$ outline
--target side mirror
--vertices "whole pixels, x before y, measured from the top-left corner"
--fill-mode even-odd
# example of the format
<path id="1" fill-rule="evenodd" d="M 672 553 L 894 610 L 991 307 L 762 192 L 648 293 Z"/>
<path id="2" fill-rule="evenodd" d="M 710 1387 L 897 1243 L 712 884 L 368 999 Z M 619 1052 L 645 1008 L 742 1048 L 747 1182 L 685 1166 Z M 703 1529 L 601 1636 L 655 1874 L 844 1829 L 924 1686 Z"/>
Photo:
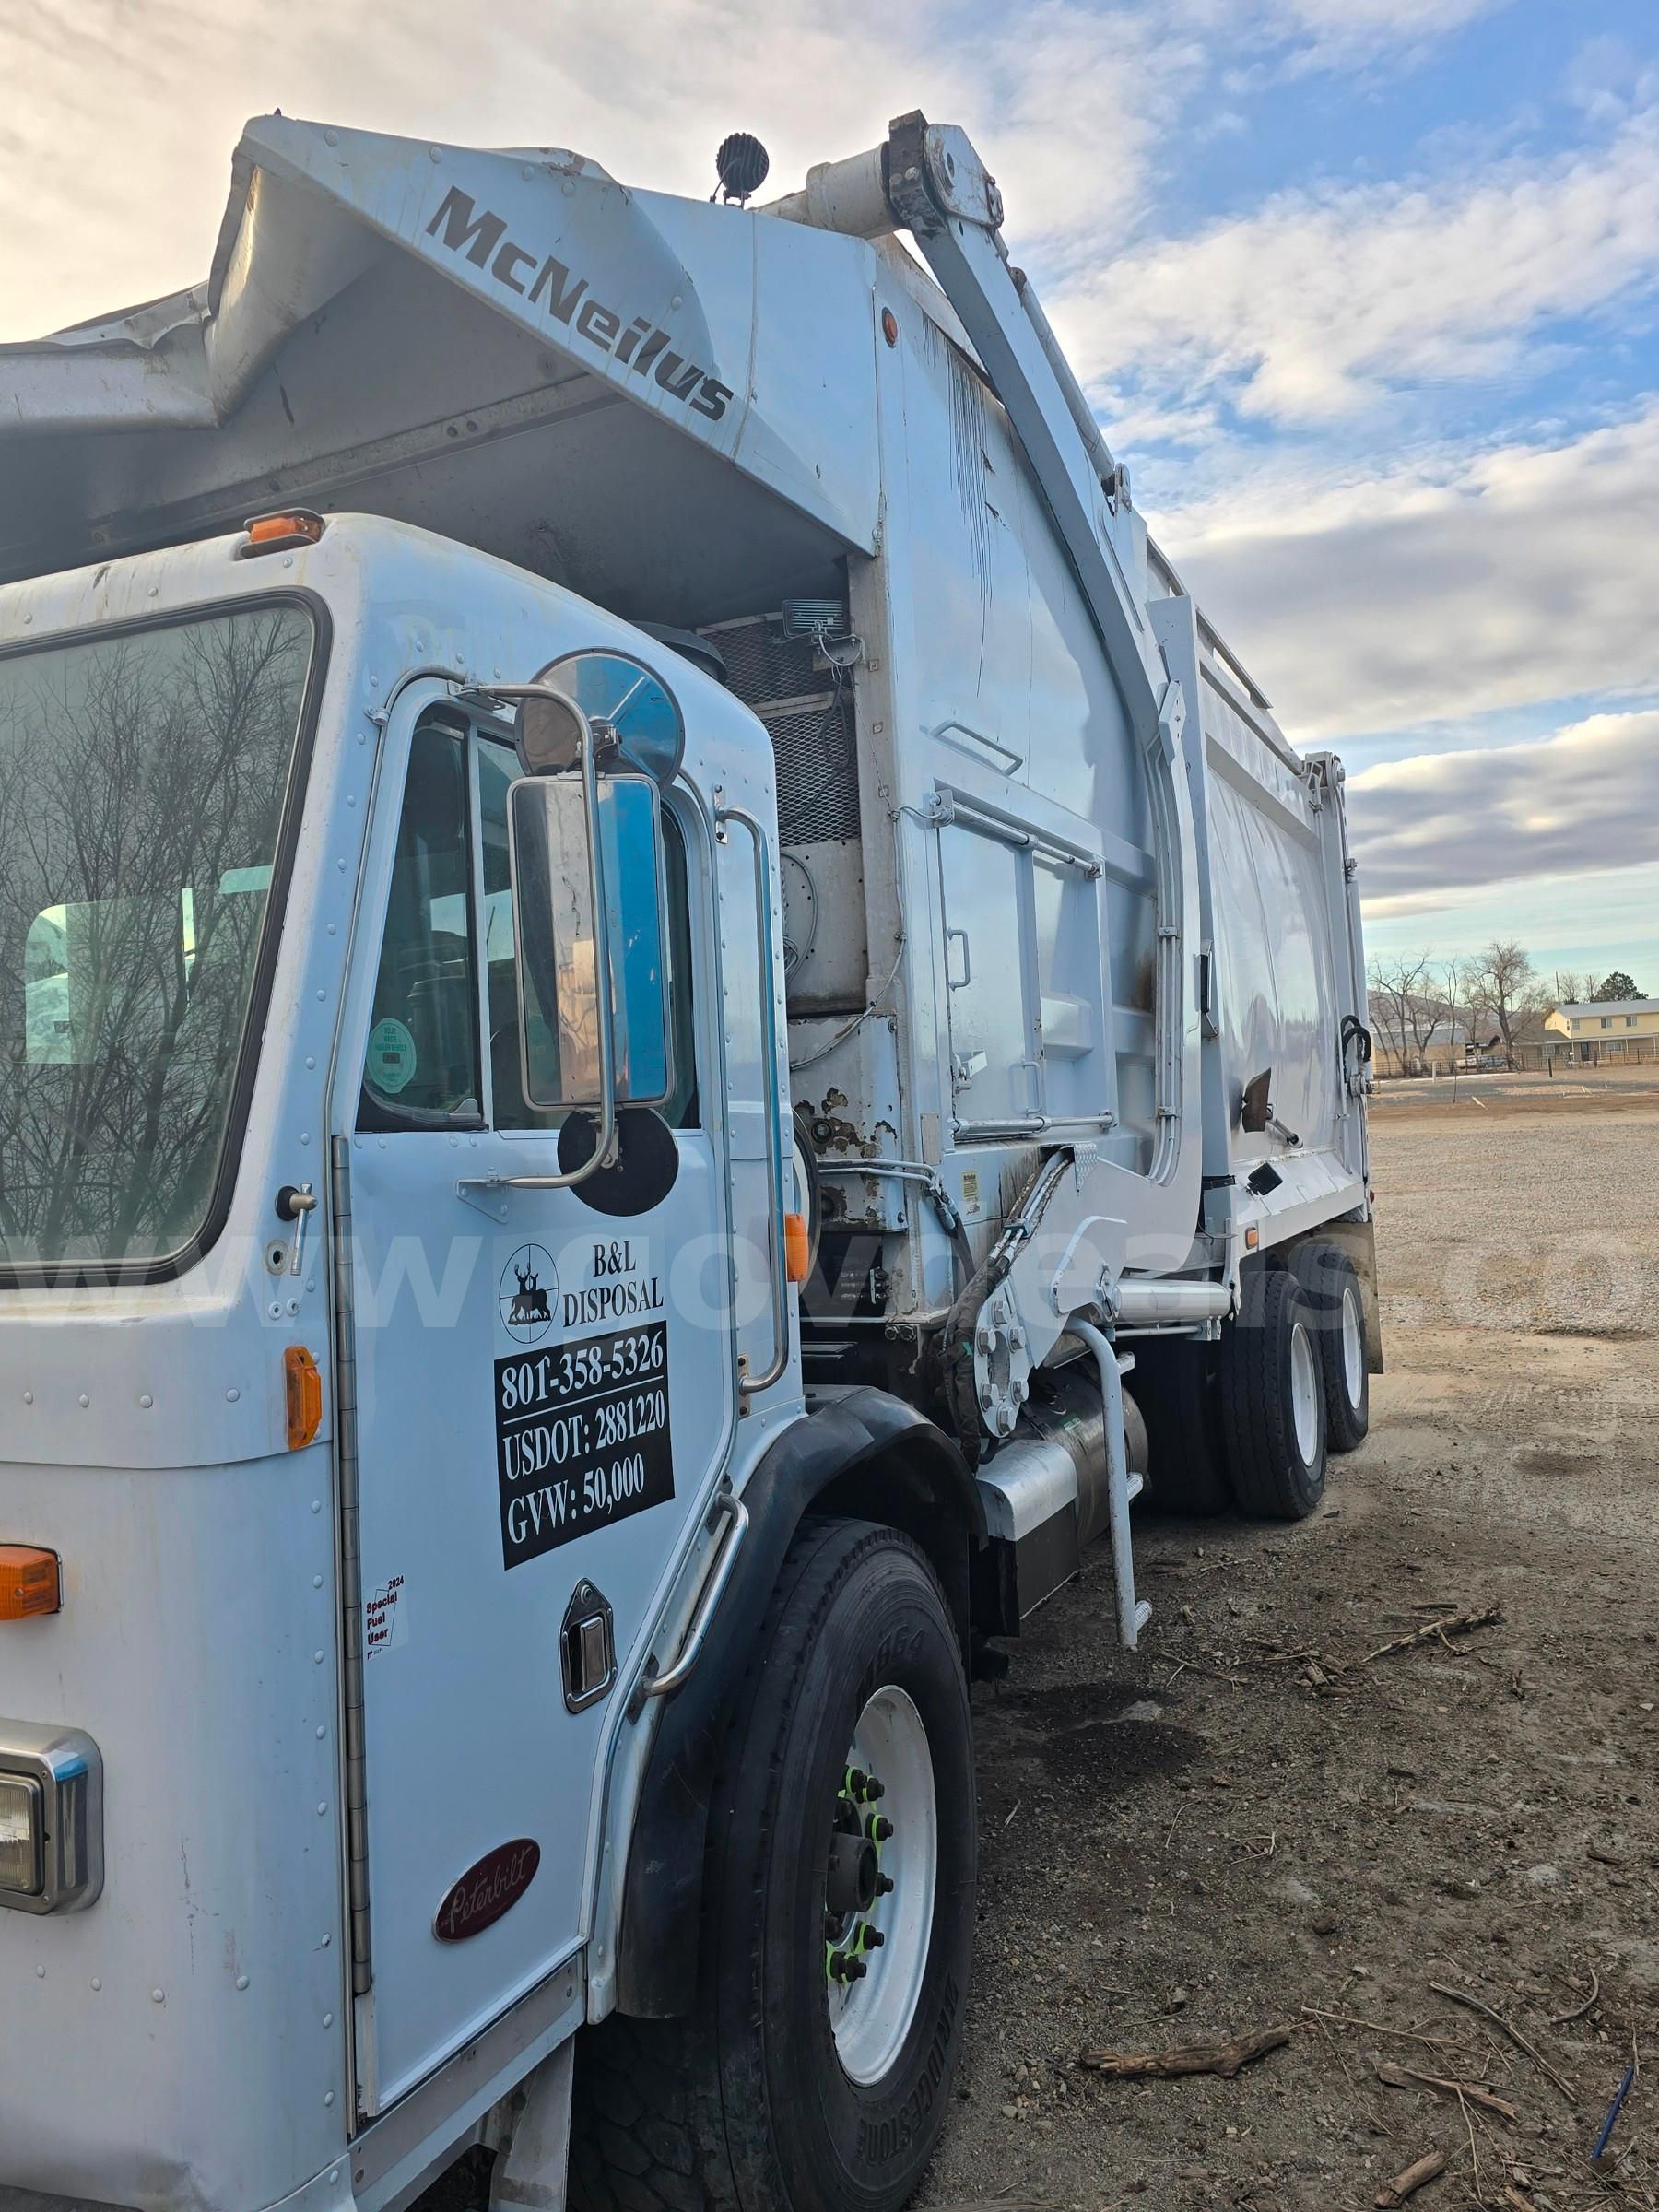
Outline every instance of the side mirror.
<path id="1" fill-rule="evenodd" d="M 539 1112 L 596 1107 L 608 1122 L 618 1103 L 659 1103 L 672 1089 L 663 841 L 657 788 L 648 776 L 582 777 L 542 774 L 514 782 L 508 794 L 509 837 L 518 977 L 522 1083 L 526 1104 Z"/>

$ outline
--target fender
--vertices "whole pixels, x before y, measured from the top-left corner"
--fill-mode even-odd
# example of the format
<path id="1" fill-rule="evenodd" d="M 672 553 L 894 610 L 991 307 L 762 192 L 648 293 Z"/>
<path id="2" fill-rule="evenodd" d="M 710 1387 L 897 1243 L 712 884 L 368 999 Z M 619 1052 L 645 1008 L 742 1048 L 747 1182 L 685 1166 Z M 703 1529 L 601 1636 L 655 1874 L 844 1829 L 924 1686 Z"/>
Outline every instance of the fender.
<path id="1" fill-rule="evenodd" d="M 902 1529 L 921 1545 L 939 1575 L 967 1654 L 971 1554 L 985 1541 L 985 1520 L 973 1478 L 957 1444 L 914 1407 L 879 1389 L 861 1388 L 824 1401 L 781 1435 L 754 1470 L 742 1492 L 751 1527 L 695 1672 L 663 1712 L 641 1792 L 623 1887 L 617 1974 L 617 2010 L 637 2018 L 677 2018 L 691 2010 L 696 1995 L 707 1823 L 720 1751 L 734 1696 L 747 1676 L 755 1638 L 789 1545 L 809 1508 L 866 1517 Z"/>

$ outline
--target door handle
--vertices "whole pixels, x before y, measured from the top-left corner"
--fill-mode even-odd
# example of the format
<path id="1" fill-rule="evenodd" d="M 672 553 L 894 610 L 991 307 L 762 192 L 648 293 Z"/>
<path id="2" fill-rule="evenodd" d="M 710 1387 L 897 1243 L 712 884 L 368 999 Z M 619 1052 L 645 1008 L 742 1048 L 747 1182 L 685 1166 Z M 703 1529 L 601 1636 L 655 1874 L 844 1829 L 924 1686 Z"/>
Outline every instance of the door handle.
<path id="1" fill-rule="evenodd" d="M 946 930 L 947 952 L 952 940 L 960 940 L 962 950 L 962 973 L 959 980 L 950 977 L 948 957 L 947 963 L 947 982 L 948 990 L 959 990 L 968 987 L 971 982 L 971 961 L 970 938 L 966 928 L 953 927 Z"/>
<path id="2" fill-rule="evenodd" d="M 286 1272 L 290 1277 L 298 1277 L 302 1271 L 306 1223 L 318 1204 L 310 1182 L 300 1185 L 284 1185 L 277 1194 L 275 1209 L 280 1219 L 296 1224 L 291 1251 Z"/>

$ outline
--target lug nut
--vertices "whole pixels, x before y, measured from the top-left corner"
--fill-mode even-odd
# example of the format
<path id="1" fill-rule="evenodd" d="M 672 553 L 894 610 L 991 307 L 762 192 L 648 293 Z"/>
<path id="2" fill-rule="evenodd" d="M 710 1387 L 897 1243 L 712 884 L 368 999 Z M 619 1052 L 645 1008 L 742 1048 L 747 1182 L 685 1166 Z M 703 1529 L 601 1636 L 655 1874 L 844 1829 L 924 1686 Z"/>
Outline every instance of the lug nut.
<path id="1" fill-rule="evenodd" d="M 875 1802 L 885 1796 L 885 1785 L 874 1776 L 870 1776 L 865 1782 L 863 1795 L 865 1802 Z"/>
<path id="2" fill-rule="evenodd" d="M 866 1924 L 863 1929 L 863 1947 L 865 1951 L 883 1947 L 885 1943 L 885 1935 L 878 1929 Z"/>
<path id="3" fill-rule="evenodd" d="M 891 1894 L 896 1886 L 894 1878 L 884 1874 L 877 1874 L 877 1895 Z"/>
<path id="4" fill-rule="evenodd" d="M 835 1951 L 831 1955 L 829 1964 L 830 1975 L 838 1982 L 849 1982 L 864 1978 L 868 1971 L 865 1960 L 856 1955 L 842 1951 Z"/>
<path id="5" fill-rule="evenodd" d="M 845 1782 L 845 1792 L 855 1799 L 862 1797 L 865 1793 L 868 1780 L 862 1770 L 852 1769 L 847 1771 Z"/>
<path id="6" fill-rule="evenodd" d="M 883 1816 L 877 1815 L 871 1817 L 867 1824 L 867 1832 L 871 1839 L 878 1843 L 883 1842 L 890 1838 L 894 1832 L 894 1826 L 891 1820 Z"/>

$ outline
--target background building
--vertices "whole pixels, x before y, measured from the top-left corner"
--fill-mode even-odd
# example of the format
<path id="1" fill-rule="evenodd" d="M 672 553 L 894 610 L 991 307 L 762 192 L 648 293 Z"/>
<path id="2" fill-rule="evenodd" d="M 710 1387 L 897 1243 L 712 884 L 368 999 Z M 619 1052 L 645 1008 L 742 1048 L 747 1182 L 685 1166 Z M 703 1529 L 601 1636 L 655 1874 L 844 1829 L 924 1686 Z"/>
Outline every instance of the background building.
<path id="1" fill-rule="evenodd" d="M 1564 1051 L 1575 1063 L 1593 1064 L 1602 1060 L 1659 1061 L 1659 998 L 1631 998 L 1600 1002 L 1575 1002 L 1561 1005 L 1550 1012 L 1543 1025 L 1559 1057 Z"/>

